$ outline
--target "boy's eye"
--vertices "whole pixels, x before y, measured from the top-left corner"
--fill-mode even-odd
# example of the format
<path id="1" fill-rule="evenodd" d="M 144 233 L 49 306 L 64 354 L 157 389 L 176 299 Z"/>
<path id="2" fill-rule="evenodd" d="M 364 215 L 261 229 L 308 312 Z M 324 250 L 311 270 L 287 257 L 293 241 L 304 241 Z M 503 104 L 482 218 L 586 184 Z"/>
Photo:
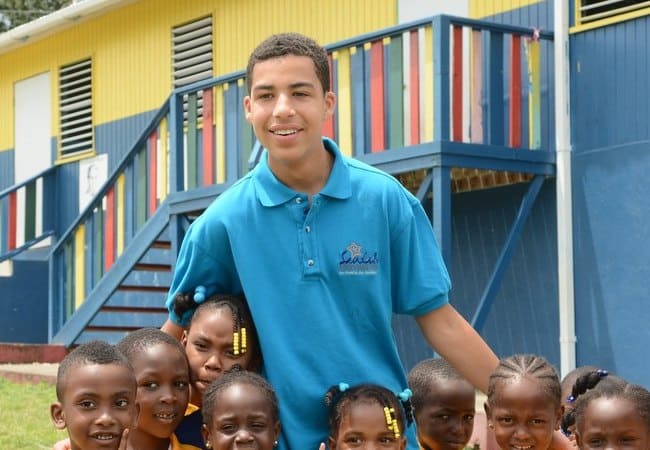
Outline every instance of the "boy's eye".
<path id="1" fill-rule="evenodd" d="M 473 422 L 474 418 L 474 415 L 470 414 L 468 414 L 463 416 L 463 420 L 466 422 Z"/>
<path id="2" fill-rule="evenodd" d="M 448 421 L 450 419 L 450 415 L 446 414 L 442 414 L 438 416 L 438 419 L 444 421 Z"/>
<path id="3" fill-rule="evenodd" d="M 250 426 L 252 430 L 260 431 L 266 429 L 266 423 L 262 422 L 252 422 Z"/>
<path id="4" fill-rule="evenodd" d="M 503 425 L 509 425 L 513 423 L 513 419 L 510 417 L 500 417 L 502 418 L 498 418 L 498 422 Z"/>
<path id="5" fill-rule="evenodd" d="M 379 442 L 382 444 L 389 444 L 395 441 L 395 438 L 392 436 L 382 436 L 384 437 L 380 437 Z"/>
<path id="6" fill-rule="evenodd" d="M 540 425 L 545 423 L 545 420 L 537 418 L 531 420 L 530 423 L 534 425 Z"/>
<path id="7" fill-rule="evenodd" d="M 86 409 L 91 409 L 95 407 L 95 402 L 90 400 L 83 400 L 78 403 L 78 404 L 81 408 Z"/>
<path id="8" fill-rule="evenodd" d="M 175 387 L 176 387 L 180 389 L 187 389 L 189 385 L 190 384 L 186 381 L 178 381 L 176 382 L 175 383 Z"/>
<path id="9" fill-rule="evenodd" d="M 156 389 L 159 386 L 157 382 L 153 381 L 150 381 L 142 383 L 142 387 L 143 387 L 150 390 Z"/>
<path id="10" fill-rule="evenodd" d="M 124 408 L 128 406 L 129 405 L 129 401 L 126 399 L 117 399 L 115 402 L 115 406 L 122 408 Z"/>
<path id="11" fill-rule="evenodd" d="M 305 92 L 298 91 L 300 92 L 294 92 L 294 94 L 292 95 L 299 97 L 304 97 L 309 95 Z"/>
<path id="12" fill-rule="evenodd" d="M 356 436 L 352 436 L 345 439 L 345 442 L 349 444 L 350 445 L 359 445 L 362 443 L 362 439 L 360 437 Z"/>
<path id="13" fill-rule="evenodd" d="M 602 445 L 603 441 L 601 438 L 593 438 L 588 441 L 590 447 L 599 447 Z"/>

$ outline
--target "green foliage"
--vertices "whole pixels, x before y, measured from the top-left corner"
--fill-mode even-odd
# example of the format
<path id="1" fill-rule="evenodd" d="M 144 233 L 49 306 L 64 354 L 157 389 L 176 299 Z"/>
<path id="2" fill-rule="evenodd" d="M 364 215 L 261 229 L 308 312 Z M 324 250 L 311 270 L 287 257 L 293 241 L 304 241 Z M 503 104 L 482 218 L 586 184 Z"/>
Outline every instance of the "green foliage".
<path id="1" fill-rule="evenodd" d="M 13 383 L 0 377 L 0 421 L 3 429 L 0 435 L 0 449 L 7 450 L 26 450 L 51 449 L 55 442 L 67 437 L 66 432 L 56 430 L 50 419 L 50 404 L 56 400 L 55 387 L 49 384 L 41 383 L 36 385 L 27 383 Z"/>
<path id="2" fill-rule="evenodd" d="M 50 13 L 70 4 L 72 0 L 0 0 L 0 32 L 6 31 L 10 29 L 33 20 L 37 18 Z"/>

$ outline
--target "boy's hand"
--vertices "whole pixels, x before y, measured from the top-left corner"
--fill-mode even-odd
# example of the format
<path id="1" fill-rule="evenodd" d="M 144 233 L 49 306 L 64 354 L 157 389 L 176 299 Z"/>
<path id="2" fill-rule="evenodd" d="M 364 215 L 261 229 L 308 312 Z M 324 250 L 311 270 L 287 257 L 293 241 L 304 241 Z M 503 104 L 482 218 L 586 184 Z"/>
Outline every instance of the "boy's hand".
<path id="1" fill-rule="evenodd" d="M 128 436 L 129 432 L 129 428 L 125 428 L 122 434 L 122 436 L 118 450 L 127 450 Z"/>
<path id="2" fill-rule="evenodd" d="M 52 449 L 53 450 L 71 450 L 71 445 L 70 440 L 71 439 L 67 438 L 62 440 L 55 443 Z"/>
<path id="3" fill-rule="evenodd" d="M 321 442 L 319 446 L 319 450 L 325 450 L 326 448 L 325 443 L 323 442 Z"/>

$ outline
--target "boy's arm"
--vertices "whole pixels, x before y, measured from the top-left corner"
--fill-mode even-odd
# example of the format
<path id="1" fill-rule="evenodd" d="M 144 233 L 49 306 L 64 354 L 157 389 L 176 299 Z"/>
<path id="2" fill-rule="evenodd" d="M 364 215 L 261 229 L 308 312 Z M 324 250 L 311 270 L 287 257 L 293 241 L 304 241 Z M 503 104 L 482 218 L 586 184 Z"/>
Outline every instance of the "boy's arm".
<path id="1" fill-rule="evenodd" d="M 180 340 L 183 334 L 184 328 L 176 324 L 169 319 L 168 318 L 162 326 L 160 330 Z"/>
<path id="2" fill-rule="evenodd" d="M 439 308 L 416 318 L 418 324 L 424 337 L 432 348 L 445 359 L 467 380 L 483 392 L 487 391 L 489 376 L 498 364 L 498 358 L 481 337 L 461 315 L 449 303 Z"/>

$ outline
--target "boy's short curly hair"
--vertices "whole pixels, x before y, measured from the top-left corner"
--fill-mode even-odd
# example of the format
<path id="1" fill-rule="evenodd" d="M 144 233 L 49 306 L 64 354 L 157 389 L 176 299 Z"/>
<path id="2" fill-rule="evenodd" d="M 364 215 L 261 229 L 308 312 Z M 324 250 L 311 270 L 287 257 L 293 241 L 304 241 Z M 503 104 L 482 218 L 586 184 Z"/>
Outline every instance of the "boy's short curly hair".
<path id="1" fill-rule="evenodd" d="M 322 86 L 324 92 L 330 91 L 330 72 L 327 51 L 315 41 L 308 37 L 298 33 L 284 33 L 272 35 L 261 43 L 254 49 L 249 58 L 246 71 L 246 76 L 249 95 L 250 94 L 252 85 L 252 73 L 255 65 L 260 62 L 289 55 L 309 57 L 314 63 L 316 74 Z"/>

